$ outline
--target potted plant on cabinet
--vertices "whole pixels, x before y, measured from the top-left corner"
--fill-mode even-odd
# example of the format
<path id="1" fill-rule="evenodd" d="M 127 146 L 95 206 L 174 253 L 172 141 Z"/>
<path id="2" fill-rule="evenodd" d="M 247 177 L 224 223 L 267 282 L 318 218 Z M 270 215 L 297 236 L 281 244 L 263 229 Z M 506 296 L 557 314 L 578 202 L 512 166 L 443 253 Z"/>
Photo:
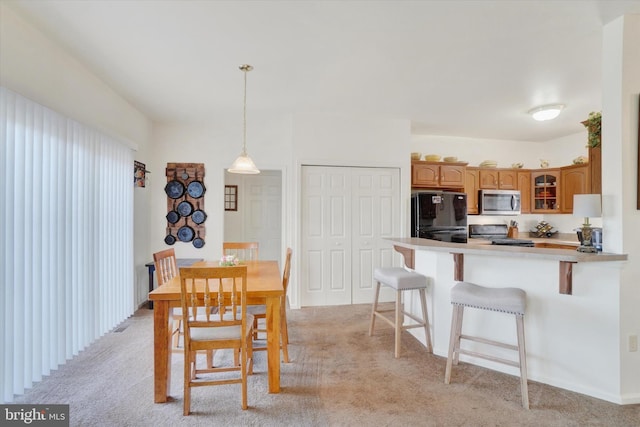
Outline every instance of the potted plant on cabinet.
<path id="1" fill-rule="evenodd" d="M 590 112 L 587 120 L 581 123 L 588 129 L 588 141 L 587 145 L 588 149 L 590 180 L 590 192 L 597 194 L 601 193 L 601 181 L 602 177 L 601 168 L 601 112 Z"/>
<path id="2" fill-rule="evenodd" d="M 590 148 L 595 148 L 600 146 L 601 142 L 601 112 L 590 112 L 587 120 L 581 123 L 587 128 L 588 132 L 588 142 L 587 146 Z"/>

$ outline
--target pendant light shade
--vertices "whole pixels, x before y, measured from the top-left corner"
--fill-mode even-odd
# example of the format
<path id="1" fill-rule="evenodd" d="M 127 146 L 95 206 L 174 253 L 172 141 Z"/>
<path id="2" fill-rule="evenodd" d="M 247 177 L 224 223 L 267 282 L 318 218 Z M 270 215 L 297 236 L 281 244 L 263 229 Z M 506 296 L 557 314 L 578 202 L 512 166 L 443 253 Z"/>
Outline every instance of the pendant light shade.
<path id="1" fill-rule="evenodd" d="M 229 173 L 250 174 L 259 174 L 260 172 L 257 168 L 252 160 L 248 155 L 246 149 L 246 91 L 247 73 L 253 69 L 253 66 L 247 64 L 243 64 L 238 68 L 244 72 L 244 79 L 243 122 L 243 144 L 242 151 L 238 158 L 236 159 L 228 170 Z"/>

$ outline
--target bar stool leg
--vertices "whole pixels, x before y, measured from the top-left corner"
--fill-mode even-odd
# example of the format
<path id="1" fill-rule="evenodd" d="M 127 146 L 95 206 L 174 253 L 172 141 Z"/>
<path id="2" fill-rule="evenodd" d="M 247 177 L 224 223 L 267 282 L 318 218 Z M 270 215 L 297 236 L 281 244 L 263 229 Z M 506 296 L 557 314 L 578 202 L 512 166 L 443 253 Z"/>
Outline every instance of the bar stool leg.
<path id="1" fill-rule="evenodd" d="M 447 361 L 445 375 L 445 384 L 450 384 L 450 379 L 454 357 L 454 351 L 456 347 L 457 343 L 457 339 L 459 339 L 458 327 L 458 323 L 461 316 L 457 313 L 464 307 L 456 305 L 453 305 L 452 320 L 451 325 L 448 356 Z"/>
<path id="2" fill-rule="evenodd" d="M 428 318 L 428 314 L 426 300 L 426 289 L 420 289 L 419 291 L 421 300 L 422 312 L 425 331 L 426 336 L 427 350 L 432 353 L 433 350 Z"/>
<path id="3" fill-rule="evenodd" d="M 519 354 L 520 375 L 521 379 L 521 386 L 522 404 L 525 409 L 529 409 L 528 387 L 527 380 L 527 375 L 526 354 L 524 334 L 524 321 L 522 315 L 516 315 L 517 331 L 517 335 Z"/>
<path id="4" fill-rule="evenodd" d="M 455 343 L 453 364 L 458 366 L 459 360 L 460 350 L 462 330 L 463 321 L 464 313 L 464 306 L 460 304 L 455 312 L 457 317 L 456 322 L 456 332 Z"/>
<path id="5" fill-rule="evenodd" d="M 369 336 L 373 336 L 374 327 L 378 302 L 379 294 L 381 285 L 380 282 L 377 282 L 376 285 L 374 301 L 372 306 L 371 323 L 370 322 Z"/>
<path id="6" fill-rule="evenodd" d="M 400 354 L 401 334 L 403 322 L 402 297 L 402 291 L 398 290 L 396 293 L 395 321 L 395 358 L 399 358 Z"/>

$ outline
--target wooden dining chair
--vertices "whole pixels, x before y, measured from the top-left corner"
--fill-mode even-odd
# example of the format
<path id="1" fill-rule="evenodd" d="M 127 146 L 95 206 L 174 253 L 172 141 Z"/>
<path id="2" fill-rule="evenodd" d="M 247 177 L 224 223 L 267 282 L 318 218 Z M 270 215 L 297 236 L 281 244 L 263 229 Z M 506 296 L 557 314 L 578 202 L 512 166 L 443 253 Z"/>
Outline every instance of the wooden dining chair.
<path id="1" fill-rule="evenodd" d="M 174 249 L 170 248 L 153 254 L 154 263 L 155 267 L 158 286 L 161 286 L 167 283 L 177 276 L 179 276 L 179 270 L 177 266 L 177 262 Z M 171 336 L 172 334 L 172 352 L 182 352 L 183 350 L 180 346 L 180 337 L 183 336 L 182 321 L 182 310 L 180 307 L 172 308 L 172 316 L 173 320 Z M 213 350 L 207 353 L 207 362 L 208 366 L 213 366 Z M 198 312 L 200 316 L 204 316 L 204 308 L 201 307 Z"/>
<path id="2" fill-rule="evenodd" d="M 242 391 L 242 409 L 247 409 L 247 376 L 253 373 L 252 327 L 254 318 L 247 313 L 247 266 L 232 266 L 234 267 L 180 268 L 181 296 L 184 330 L 184 415 L 190 415 L 191 387 L 233 384 L 240 383 Z M 196 363 L 196 354 L 198 350 L 212 351 L 230 349 L 235 353 L 240 355 L 239 363 L 234 362 L 230 365 L 198 369 Z M 197 315 L 199 306 L 204 306 L 206 314 L 217 308 L 217 312 L 203 317 Z M 240 375 L 231 377 L 226 373 L 219 378 L 215 375 L 203 375 L 239 371 Z"/>
<path id="3" fill-rule="evenodd" d="M 237 257 L 240 261 L 257 261 L 259 258 L 259 242 L 223 242 L 223 255 L 233 255 Z"/>
<path id="4" fill-rule="evenodd" d="M 175 277 L 179 275 L 174 248 L 170 248 L 153 254 L 155 269 L 158 286 L 164 285 Z M 179 343 L 181 332 L 181 328 L 182 312 L 180 308 L 175 308 L 172 313 L 173 317 L 172 334 L 172 351 L 182 351 L 179 347 Z"/>
<path id="5" fill-rule="evenodd" d="M 288 331 L 286 315 L 286 309 L 288 300 L 287 296 L 287 292 L 290 275 L 292 252 L 292 248 L 287 248 L 282 281 L 284 292 L 280 306 L 281 330 L 280 343 L 283 354 L 284 363 L 289 363 L 288 348 Z M 266 326 L 259 326 L 259 319 L 266 319 L 266 305 L 250 305 L 248 309 L 250 314 L 254 315 L 254 339 L 257 339 L 257 333 L 259 332 L 266 333 Z M 263 351 L 267 349 L 266 347 L 254 347 L 254 351 Z"/>

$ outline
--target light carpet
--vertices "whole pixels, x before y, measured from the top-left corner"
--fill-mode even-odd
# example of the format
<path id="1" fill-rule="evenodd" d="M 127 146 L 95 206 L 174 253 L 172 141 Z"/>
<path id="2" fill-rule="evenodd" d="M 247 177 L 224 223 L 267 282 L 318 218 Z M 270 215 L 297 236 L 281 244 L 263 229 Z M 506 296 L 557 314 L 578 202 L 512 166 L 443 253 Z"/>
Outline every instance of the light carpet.
<path id="1" fill-rule="evenodd" d="M 463 363 L 454 368 L 451 385 L 443 384 L 446 359 L 426 352 L 423 346 L 408 333 L 403 334 L 401 359 L 393 358 L 393 329 L 378 321 L 374 337 L 368 337 L 370 305 L 307 308 L 288 311 L 290 338 L 289 351 L 291 362 L 282 364 L 281 375 L 282 392 L 278 394 L 267 394 L 266 352 L 256 352 L 254 375 L 249 378 L 249 410 L 241 410 L 240 385 L 195 388 L 192 392 L 192 415 L 182 416 L 182 354 L 173 354 L 171 403 L 153 404 L 153 312 L 143 307 L 112 332 L 104 336 L 22 396 L 18 396 L 15 403 L 70 404 L 71 426 L 305 426 L 387 426 L 408 425 L 433 426 L 640 426 L 640 405 L 622 406 L 531 381 L 529 387 L 531 410 L 521 409 L 519 378 Z M 217 358 L 230 356 L 218 353 Z"/>

